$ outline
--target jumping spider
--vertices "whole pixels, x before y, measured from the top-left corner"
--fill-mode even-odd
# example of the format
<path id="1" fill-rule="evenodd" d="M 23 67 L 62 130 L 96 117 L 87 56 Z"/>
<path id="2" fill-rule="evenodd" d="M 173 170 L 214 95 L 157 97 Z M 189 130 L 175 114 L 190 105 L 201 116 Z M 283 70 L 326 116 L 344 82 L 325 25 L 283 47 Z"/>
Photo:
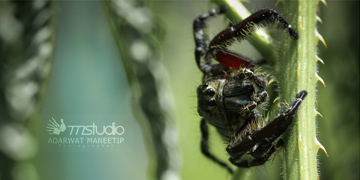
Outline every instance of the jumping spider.
<path id="1" fill-rule="evenodd" d="M 265 91 L 268 83 L 266 77 L 257 74 L 254 70 L 256 63 L 246 57 L 229 50 L 225 47 L 236 39 L 240 40 L 245 38 L 253 32 L 256 26 L 263 25 L 264 22 L 280 22 L 288 32 L 291 38 L 295 40 L 299 38 L 298 34 L 284 18 L 284 17 L 274 10 L 270 9 L 263 9 L 253 14 L 241 22 L 222 31 L 213 38 L 208 46 L 204 29 L 208 18 L 218 14 L 222 14 L 226 11 L 226 7 L 221 7 L 212 10 L 196 18 L 193 25 L 194 31 L 194 37 L 196 44 L 195 56 L 198 67 L 203 73 L 203 84 L 197 88 L 198 106 L 198 113 L 202 117 L 201 124 L 201 150 L 204 155 L 225 168 L 231 173 L 233 172 L 231 167 L 217 158 L 209 151 L 208 142 L 209 133 L 208 128 L 208 124 L 213 125 L 223 138 L 227 140 L 228 144 L 226 149 L 230 156 L 229 160 L 233 164 L 239 167 L 250 167 L 264 164 L 275 151 L 286 143 L 281 139 L 274 143 L 286 130 L 292 122 L 293 118 L 301 103 L 307 95 L 307 91 L 303 90 L 296 95 L 296 99 L 291 106 L 272 120 L 268 121 L 261 116 L 257 107 L 267 100 L 268 93 Z M 221 63 L 219 64 L 211 64 L 212 57 Z"/>

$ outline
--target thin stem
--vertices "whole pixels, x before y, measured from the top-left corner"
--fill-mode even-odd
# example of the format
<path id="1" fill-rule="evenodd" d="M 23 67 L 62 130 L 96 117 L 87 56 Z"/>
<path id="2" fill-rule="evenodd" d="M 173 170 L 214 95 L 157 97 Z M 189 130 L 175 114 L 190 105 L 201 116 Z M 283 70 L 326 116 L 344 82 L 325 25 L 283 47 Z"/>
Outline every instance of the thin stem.
<path id="1" fill-rule="evenodd" d="M 289 129 L 284 137 L 287 143 L 284 152 L 284 179 L 294 179 L 298 180 L 313 179 L 317 179 L 317 159 L 316 157 L 317 151 L 315 139 L 316 139 L 315 109 L 315 100 L 317 76 L 316 55 L 317 38 L 316 33 L 316 19 L 317 1 L 282 2 L 282 6 L 285 7 L 287 12 L 292 12 L 287 15 L 289 21 L 293 23 L 293 27 L 298 30 L 300 37 L 298 41 L 285 40 L 280 46 L 283 53 L 279 54 L 278 66 L 281 67 L 277 73 L 277 76 L 280 82 L 280 89 L 279 94 L 282 102 L 291 102 L 298 91 L 307 90 L 309 94 L 302 104 L 301 108 L 298 114 L 293 126 Z"/>

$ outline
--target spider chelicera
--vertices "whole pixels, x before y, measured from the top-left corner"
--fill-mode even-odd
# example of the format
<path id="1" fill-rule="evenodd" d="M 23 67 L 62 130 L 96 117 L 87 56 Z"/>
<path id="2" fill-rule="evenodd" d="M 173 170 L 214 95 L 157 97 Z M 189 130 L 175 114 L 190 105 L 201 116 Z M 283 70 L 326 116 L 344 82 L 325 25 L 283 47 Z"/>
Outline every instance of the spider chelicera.
<path id="1" fill-rule="evenodd" d="M 204 29 L 208 18 L 218 14 L 222 14 L 226 11 L 226 7 L 220 7 L 201 15 L 193 21 L 194 37 L 196 44 L 195 56 L 197 65 L 203 73 L 203 84 L 197 88 L 198 106 L 198 113 L 202 117 L 201 124 L 201 150 L 204 155 L 225 168 L 231 173 L 234 172 L 232 168 L 224 162 L 220 160 L 211 153 L 208 146 L 208 139 L 209 135 L 208 124 L 213 125 L 224 139 L 229 143 L 226 149 L 230 156 L 229 160 L 233 164 L 239 167 L 250 167 L 264 164 L 275 151 L 286 143 L 281 139 L 277 140 L 286 130 L 292 122 L 293 118 L 301 103 L 307 95 L 307 91 L 303 90 L 295 96 L 295 100 L 292 105 L 273 119 L 269 121 L 259 113 L 259 105 L 267 100 L 268 93 L 265 91 L 268 83 L 266 77 L 257 74 L 254 70 L 256 63 L 244 56 L 236 53 L 227 49 L 227 45 L 229 45 L 236 39 L 240 40 L 245 38 L 251 34 L 257 26 L 265 25 L 268 22 L 280 22 L 288 32 L 291 38 L 295 40 L 299 38 L 298 34 L 285 19 L 284 17 L 274 10 L 270 9 L 263 9 L 253 14 L 241 22 L 222 31 L 213 38 L 208 46 Z M 212 58 L 216 59 L 221 64 L 211 64 Z"/>

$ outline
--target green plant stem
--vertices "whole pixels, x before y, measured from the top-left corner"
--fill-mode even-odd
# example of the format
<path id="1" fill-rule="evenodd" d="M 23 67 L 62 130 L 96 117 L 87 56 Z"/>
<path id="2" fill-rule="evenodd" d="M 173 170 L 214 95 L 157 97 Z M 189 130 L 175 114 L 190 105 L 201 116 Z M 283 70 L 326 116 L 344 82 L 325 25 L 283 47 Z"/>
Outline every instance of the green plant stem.
<path id="1" fill-rule="evenodd" d="M 284 137 L 287 143 L 284 152 L 284 179 L 304 180 L 313 179 L 317 179 L 317 157 L 316 159 L 317 150 L 315 141 L 316 137 L 315 111 L 315 100 L 317 76 L 316 57 L 316 48 L 318 39 L 316 33 L 316 19 L 317 1 L 301 1 L 295 2 L 281 2 L 286 12 L 292 12 L 285 15 L 301 36 L 297 41 L 281 38 L 285 41 L 279 46 L 283 53 L 279 54 L 278 65 L 282 69 L 277 72 L 277 76 L 280 82 L 280 89 L 279 94 L 282 102 L 289 102 L 293 101 L 295 94 L 302 90 L 308 90 L 308 95 L 301 105 L 301 108 L 294 121 L 293 126 L 291 126 Z"/>

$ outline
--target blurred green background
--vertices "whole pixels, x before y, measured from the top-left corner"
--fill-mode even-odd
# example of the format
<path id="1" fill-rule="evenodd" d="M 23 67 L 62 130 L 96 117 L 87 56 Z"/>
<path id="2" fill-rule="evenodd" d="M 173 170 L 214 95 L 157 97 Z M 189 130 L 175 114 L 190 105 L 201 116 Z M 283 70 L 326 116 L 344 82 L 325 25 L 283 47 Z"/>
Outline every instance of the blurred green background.
<path id="1" fill-rule="evenodd" d="M 58 1 L 58 27 L 56 52 L 47 92 L 40 119 L 35 122 L 39 140 L 39 152 L 36 165 L 41 179 L 55 180 L 116 179 L 146 179 L 147 164 L 148 162 L 145 148 L 139 125 L 131 112 L 131 95 L 124 70 L 109 27 L 100 2 L 92 1 L 83 2 L 77 1 L 72 2 Z M 55 149 L 45 143 L 41 136 L 46 136 L 45 125 L 52 116 L 58 121 L 62 118 L 67 125 L 88 125 L 94 122 L 99 125 L 109 125 L 114 122 L 125 127 L 125 141 L 117 148 L 87 147 L 83 148 L 72 147 Z"/>
<path id="2" fill-rule="evenodd" d="M 51 152 L 39 145 L 39 152 L 35 159 L 35 165 L 41 179 L 66 180 L 102 179 L 107 180 L 124 179 L 128 180 L 147 179 L 148 158 L 140 127 L 133 115 L 130 98 L 131 94 L 124 69 L 100 2 L 94 1 L 58 1 L 58 30 L 55 58 L 46 96 L 41 115 L 41 120 L 30 123 L 35 134 L 39 135 L 40 128 L 50 115 L 60 117 L 66 115 L 71 116 L 85 114 L 112 114 L 122 123 L 129 124 L 129 138 L 123 149 L 116 152 L 101 151 L 97 152 Z M 319 75 L 325 80 L 326 88 L 318 83 L 318 110 L 324 118 L 317 118 L 317 132 L 319 140 L 327 150 L 329 157 L 320 151 L 318 164 L 320 173 L 320 179 L 345 179 L 354 180 L 359 179 L 359 1 L 329 1 L 327 5 L 319 4 L 319 15 L 323 22 L 318 24 L 318 30 L 327 43 L 327 49 L 320 43 L 318 49 L 318 56 L 324 60 L 325 64 L 319 64 Z M 169 81 L 174 101 L 174 110 L 179 137 L 179 144 L 181 155 L 181 178 L 187 180 L 203 179 L 214 180 L 231 178 L 227 171 L 205 158 L 200 151 L 200 134 L 199 127 L 200 119 L 197 113 L 196 87 L 201 83 L 201 74 L 195 63 L 192 24 L 194 18 L 214 7 L 207 1 L 147 1 L 150 8 L 166 31 L 161 46 L 161 60 L 168 69 Z M 250 179 L 281 179 L 281 155 L 273 163 L 269 162 L 260 167 L 248 169 L 243 173 L 251 173 Z M 213 129 L 211 129 L 210 144 L 211 150 L 224 160 L 228 158 L 224 144 Z M 275 1 L 252 1 L 245 4 L 251 12 L 266 7 L 274 7 Z M 261 58 L 248 43 L 244 42 L 239 47 L 249 58 L 256 59 Z M 221 17 L 209 26 L 212 35 L 226 26 Z M 86 118 L 78 121 L 86 122 Z"/>

